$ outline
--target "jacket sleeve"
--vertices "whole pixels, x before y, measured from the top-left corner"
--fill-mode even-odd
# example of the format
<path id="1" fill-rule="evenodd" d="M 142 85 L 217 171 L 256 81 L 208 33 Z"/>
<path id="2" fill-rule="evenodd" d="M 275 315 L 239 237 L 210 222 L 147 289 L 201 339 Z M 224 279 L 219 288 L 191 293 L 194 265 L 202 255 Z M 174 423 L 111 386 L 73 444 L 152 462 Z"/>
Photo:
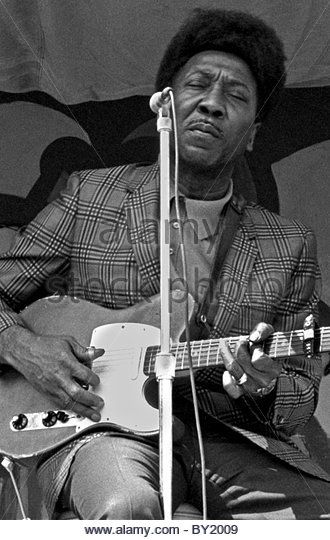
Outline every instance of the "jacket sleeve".
<path id="1" fill-rule="evenodd" d="M 273 433 L 279 431 L 284 435 L 291 435 L 302 427 L 314 413 L 317 403 L 319 386 L 322 373 L 322 362 L 320 354 L 310 358 L 303 356 L 292 357 L 285 359 L 276 387 L 271 396 L 258 399 L 268 404 L 268 408 L 262 407 L 260 402 L 245 398 L 257 413 L 261 421 L 268 425 Z M 306 316 L 310 314 L 318 315 L 318 303 L 320 292 L 320 274 L 316 257 L 316 243 L 313 233 L 307 231 L 304 237 L 304 241 L 298 262 L 292 276 L 291 282 L 278 307 L 273 324 L 275 331 L 287 332 L 302 328 Z"/>
<path id="2" fill-rule="evenodd" d="M 274 390 L 269 394 L 262 397 L 250 396 L 245 394 L 238 399 L 231 398 L 222 388 L 222 380 L 223 367 L 208 368 L 196 373 L 196 380 L 200 405 L 202 409 L 222 420 L 241 427 L 284 439 L 290 436 L 304 426 L 314 412 L 317 404 L 319 386 L 322 372 L 322 363 L 319 354 L 310 359 L 303 356 L 291 357 L 284 360 L 283 367 Z M 284 281 L 286 289 L 282 291 L 271 322 L 274 327 L 275 331 L 286 332 L 302 328 L 306 316 L 312 313 L 317 316 L 320 291 L 320 274 L 316 257 L 316 243 L 313 233 L 300 226 L 301 234 L 300 248 L 290 255 L 296 261 L 292 266 L 291 277 Z"/>
<path id="3" fill-rule="evenodd" d="M 17 313 L 31 301 L 39 290 L 47 283 L 49 276 L 65 274 L 69 267 L 69 259 L 74 232 L 74 227 L 79 189 L 79 178 L 77 174 L 73 174 L 69 179 L 66 189 L 61 193 L 60 197 L 43 209 L 38 215 L 26 228 L 23 232 L 17 234 L 14 244 L 10 250 L 0 254 L 0 332 L 12 325 L 19 324 Z"/>

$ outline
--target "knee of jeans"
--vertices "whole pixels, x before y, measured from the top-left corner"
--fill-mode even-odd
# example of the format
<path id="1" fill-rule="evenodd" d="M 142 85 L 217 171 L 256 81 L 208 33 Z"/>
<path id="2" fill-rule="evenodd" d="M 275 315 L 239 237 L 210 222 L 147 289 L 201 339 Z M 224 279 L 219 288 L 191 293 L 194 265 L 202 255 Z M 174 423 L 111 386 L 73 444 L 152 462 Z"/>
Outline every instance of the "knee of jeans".
<path id="1" fill-rule="evenodd" d="M 104 505 L 100 505 L 97 511 L 100 515 L 94 519 L 110 519 L 142 520 L 144 519 L 149 520 L 162 519 L 162 512 L 158 492 L 150 489 L 146 491 L 135 490 L 137 492 L 129 491 L 122 493 L 115 493 L 106 501 Z"/>

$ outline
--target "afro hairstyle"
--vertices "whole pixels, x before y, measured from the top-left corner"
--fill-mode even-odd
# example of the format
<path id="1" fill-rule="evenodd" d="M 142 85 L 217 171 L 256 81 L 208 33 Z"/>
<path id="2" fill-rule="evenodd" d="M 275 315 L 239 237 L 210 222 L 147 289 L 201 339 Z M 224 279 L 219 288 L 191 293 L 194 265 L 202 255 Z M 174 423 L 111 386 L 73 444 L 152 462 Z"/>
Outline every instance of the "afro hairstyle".
<path id="1" fill-rule="evenodd" d="M 214 50 L 233 54 L 242 59 L 249 67 L 256 81 L 258 94 L 258 109 L 257 116 L 260 121 L 264 119 L 277 102 L 285 83 L 286 74 L 285 69 L 285 57 L 282 43 L 273 29 L 258 17 L 244 12 L 233 10 L 209 9 L 196 8 L 179 29 L 168 45 L 160 64 L 156 78 L 156 91 L 161 91 L 166 87 L 172 85 L 174 78 L 177 73 L 191 57 L 203 51 Z"/>

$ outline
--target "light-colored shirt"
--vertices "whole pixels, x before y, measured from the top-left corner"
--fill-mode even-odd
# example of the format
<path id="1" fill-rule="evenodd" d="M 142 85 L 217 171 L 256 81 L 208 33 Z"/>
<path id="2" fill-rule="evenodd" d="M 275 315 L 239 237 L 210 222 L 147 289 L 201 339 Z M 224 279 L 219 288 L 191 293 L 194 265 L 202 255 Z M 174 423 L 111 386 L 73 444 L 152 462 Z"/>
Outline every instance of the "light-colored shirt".
<path id="1" fill-rule="evenodd" d="M 191 199 L 180 195 L 179 200 L 180 215 L 178 220 L 175 210 L 174 190 L 171 190 L 170 237 L 171 273 L 172 289 L 178 288 L 179 282 L 183 283 L 183 277 L 182 258 L 180 244 L 179 220 L 181 220 L 187 268 L 188 289 L 197 302 L 202 299 L 208 286 L 212 264 L 214 259 L 218 236 L 221 232 L 222 217 L 224 208 L 231 198 L 233 190 L 233 185 L 231 181 L 226 194 L 219 200 L 201 200 Z"/>

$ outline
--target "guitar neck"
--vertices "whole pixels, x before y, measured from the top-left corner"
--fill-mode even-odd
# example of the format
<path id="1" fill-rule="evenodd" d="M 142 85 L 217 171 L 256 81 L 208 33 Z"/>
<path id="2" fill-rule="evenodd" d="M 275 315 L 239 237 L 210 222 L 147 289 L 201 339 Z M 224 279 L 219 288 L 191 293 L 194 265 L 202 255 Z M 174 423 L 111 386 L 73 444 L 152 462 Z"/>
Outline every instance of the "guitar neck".
<path id="1" fill-rule="evenodd" d="M 210 367 L 223 364 L 222 348 L 224 342 L 228 345 L 232 353 L 234 353 L 238 342 L 242 336 L 235 337 L 195 341 L 191 341 L 191 353 L 193 368 L 197 369 L 205 367 Z M 290 332 L 278 332 L 274 333 L 263 342 L 263 351 L 274 359 L 282 359 L 293 356 L 304 355 L 304 330 L 295 330 Z M 175 357 L 176 363 L 176 371 L 181 371 L 189 369 L 188 350 L 187 342 L 180 342 L 171 347 L 171 354 Z M 315 330 L 315 348 L 318 353 L 330 352 L 330 327 L 322 327 Z M 150 376 L 155 373 L 155 367 L 156 357 L 160 350 L 160 346 L 151 346 L 146 349 L 144 365 L 144 372 Z"/>

